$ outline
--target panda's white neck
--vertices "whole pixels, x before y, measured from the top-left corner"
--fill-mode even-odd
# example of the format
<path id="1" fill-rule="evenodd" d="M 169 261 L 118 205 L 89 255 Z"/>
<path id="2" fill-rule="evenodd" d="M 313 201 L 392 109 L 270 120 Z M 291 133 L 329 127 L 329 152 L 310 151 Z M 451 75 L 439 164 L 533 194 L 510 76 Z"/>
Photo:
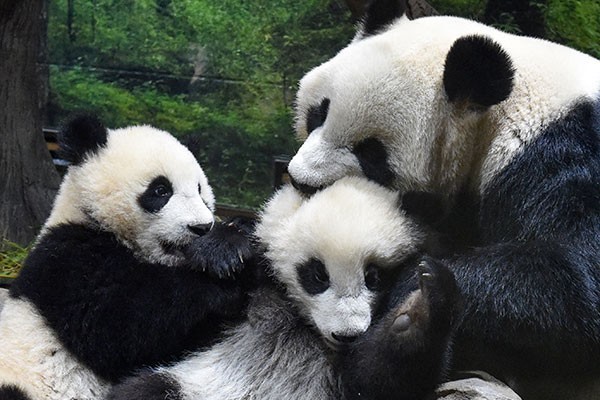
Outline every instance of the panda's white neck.
<path id="1" fill-rule="evenodd" d="M 87 224 L 94 223 L 84 211 L 81 206 L 79 191 L 74 188 L 68 173 L 63 180 L 58 193 L 54 200 L 53 208 L 50 214 L 40 232 L 39 237 L 43 236 L 49 228 L 65 223 Z"/>

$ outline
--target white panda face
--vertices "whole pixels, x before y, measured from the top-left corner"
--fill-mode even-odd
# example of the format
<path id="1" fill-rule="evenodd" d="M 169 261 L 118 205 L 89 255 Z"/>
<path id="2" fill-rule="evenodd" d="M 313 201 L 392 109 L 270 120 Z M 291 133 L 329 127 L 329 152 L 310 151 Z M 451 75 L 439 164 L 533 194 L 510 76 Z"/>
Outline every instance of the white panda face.
<path id="1" fill-rule="evenodd" d="M 289 164 L 289 173 L 297 188 L 310 193 L 347 175 L 362 175 L 383 185 L 404 191 L 415 190 L 452 194 L 467 184 L 481 188 L 552 121 L 564 116 L 575 103 L 583 98 L 597 99 L 600 85 L 600 69 L 597 61 L 579 52 L 546 41 L 508 34 L 475 22 L 460 18 L 440 16 L 410 20 L 405 16 L 386 15 L 381 25 L 365 23 L 372 28 L 369 34 L 357 34 L 356 38 L 333 58 L 312 70 L 301 80 L 296 102 L 296 136 L 304 142 Z M 551 60 L 561 59 L 560 64 Z"/>
<path id="2" fill-rule="evenodd" d="M 357 176 L 342 179 L 307 200 L 291 187 L 285 187 L 275 195 L 266 208 L 257 229 L 257 236 L 266 247 L 275 277 L 284 284 L 289 294 L 306 320 L 316 328 L 326 342 L 334 347 L 363 333 L 370 325 L 372 313 L 385 276 L 393 270 L 406 257 L 415 254 L 425 237 L 415 224 L 400 211 L 398 194 Z"/>
<path id="3" fill-rule="evenodd" d="M 420 51 L 411 32 L 397 33 L 399 29 L 353 42 L 332 59 L 311 71 L 301 80 L 296 103 L 296 135 L 305 142 L 290 162 L 289 171 L 294 180 L 301 184 L 318 187 L 327 185 L 346 175 L 358 175 L 365 176 L 383 185 L 404 190 L 430 187 L 432 160 L 422 154 L 432 154 L 424 149 L 431 149 L 438 144 L 434 132 L 442 127 L 440 123 L 447 112 L 442 108 L 443 94 L 441 81 L 445 54 L 443 50 L 444 44 L 437 44 L 415 58 L 413 53 Z M 403 64 L 403 58 L 411 61 Z M 453 43 L 448 39 L 447 47 Z M 438 108 L 434 114 L 432 107 Z"/>
<path id="4" fill-rule="evenodd" d="M 104 229 L 112 232 L 142 260 L 175 266 L 183 260 L 179 249 L 189 243 L 195 236 L 207 232 L 213 225 L 214 196 L 204 173 L 192 154 L 170 134 L 147 126 L 136 126 L 127 128 L 109 131 L 105 145 L 88 155 L 80 164 L 71 166 L 64 180 L 52 214 L 46 226 L 64 222 L 97 223 Z"/>

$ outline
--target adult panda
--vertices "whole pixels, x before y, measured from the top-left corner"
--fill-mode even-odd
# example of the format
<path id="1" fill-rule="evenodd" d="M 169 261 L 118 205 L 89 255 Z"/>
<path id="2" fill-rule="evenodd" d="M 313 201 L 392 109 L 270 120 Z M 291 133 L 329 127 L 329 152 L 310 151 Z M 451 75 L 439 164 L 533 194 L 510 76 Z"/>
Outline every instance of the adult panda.
<path id="1" fill-rule="evenodd" d="M 401 368 L 395 371 L 408 384 L 398 399 L 413 398 L 432 391 L 443 377 L 447 367 L 447 348 L 460 305 L 458 291 L 451 272 L 441 263 L 425 263 L 419 266 L 417 274 L 411 267 L 419 262 L 418 254 L 429 244 L 426 228 L 414 220 L 418 206 L 414 201 L 401 201 L 398 193 L 361 178 L 348 176 L 308 199 L 289 185 L 283 188 L 268 202 L 255 232 L 266 251 L 267 268 L 273 279 L 273 285 L 266 285 L 253 291 L 245 320 L 230 329 L 222 340 L 209 349 L 191 354 L 186 360 L 147 371 L 114 387 L 108 396 L 108 400 L 162 400 L 167 399 L 212 400 L 255 399 L 268 400 L 339 400 L 344 398 L 335 359 L 343 348 L 366 331 L 394 279 L 410 282 L 394 292 L 402 304 L 401 312 L 386 318 L 384 324 L 398 334 L 397 343 L 402 344 Z M 413 364 L 417 358 L 419 369 Z"/>
<path id="2" fill-rule="evenodd" d="M 289 172 L 296 186 L 309 194 L 347 175 L 363 175 L 386 186 L 405 191 L 426 191 L 444 195 L 448 218 L 439 228 L 463 239 L 464 249 L 444 259 L 454 273 L 465 300 L 465 318 L 459 326 L 454 348 L 455 369 L 483 369 L 509 383 L 525 399 L 598 398 L 600 383 L 600 140 L 600 61 L 577 51 L 548 41 L 509 34 L 470 20 L 445 16 L 415 17 L 414 1 L 373 1 L 353 41 L 330 60 L 310 71 L 301 81 L 297 97 L 296 132 L 304 142 L 289 164 Z M 369 369 L 358 359 L 351 363 L 356 392 L 367 390 L 386 381 L 388 390 L 379 399 L 394 393 L 394 372 L 379 349 L 375 346 L 364 354 Z M 390 332 L 374 328 L 369 340 L 383 343 Z"/>
<path id="3" fill-rule="evenodd" d="M 9 400 L 29 397 L 35 400 L 93 400 L 103 398 L 110 386 L 139 368 L 175 360 L 186 352 L 207 344 L 218 334 L 221 322 L 236 318 L 244 303 L 245 279 L 221 279 L 228 275 L 246 275 L 238 272 L 253 255 L 250 243 L 237 227 L 215 223 L 213 192 L 203 171 L 192 154 L 169 133 L 147 126 L 108 130 L 94 117 L 83 116 L 73 119 L 61 133 L 60 142 L 65 158 L 71 162 L 49 217 L 19 276 L 12 284 L 0 316 L 1 355 L 0 360 L 0 399 Z"/>

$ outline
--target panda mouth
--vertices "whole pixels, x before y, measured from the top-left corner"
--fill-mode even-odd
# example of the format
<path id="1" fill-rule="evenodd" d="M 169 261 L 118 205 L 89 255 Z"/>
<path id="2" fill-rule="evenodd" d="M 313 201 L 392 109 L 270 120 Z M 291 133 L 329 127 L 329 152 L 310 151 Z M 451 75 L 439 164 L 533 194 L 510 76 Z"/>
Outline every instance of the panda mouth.
<path id="1" fill-rule="evenodd" d="M 303 184 L 298 182 L 292 178 L 291 179 L 291 183 L 294 188 L 304 194 L 304 195 L 311 196 L 317 192 L 323 189 L 324 187 L 323 185 L 319 186 L 312 186 L 307 184 Z"/>

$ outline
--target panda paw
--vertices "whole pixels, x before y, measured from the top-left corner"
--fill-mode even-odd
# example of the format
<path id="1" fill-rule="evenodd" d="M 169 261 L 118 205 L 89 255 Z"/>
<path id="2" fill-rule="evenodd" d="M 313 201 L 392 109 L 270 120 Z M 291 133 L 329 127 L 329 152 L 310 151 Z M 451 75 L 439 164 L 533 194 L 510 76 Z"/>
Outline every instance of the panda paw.
<path id="1" fill-rule="evenodd" d="M 235 279 L 249 262 L 255 258 L 256 253 L 251 239 L 252 223 L 247 220 L 239 218 L 235 218 L 224 223 L 218 223 L 206 235 L 195 238 L 191 245 L 184 251 L 189 267 L 206 272 L 209 276 L 219 279 Z"/>
<path id="2" fill-rule="evenodd" d="M 460 302 L 458 289 L 452 272 L 443 263 L 426 257 L 414 269 L 416 280 L 402 278 L 395 290 L 403 295 L 401 302 L 387 312 L 381 320 L 377 321 L 342 354 L 336 364 L 341 376 L 345 397 L 349 400 L 398 398 L 400 392 L 402 399 L 420 399 L 429 398 L 437 386 L 445 377 L 450 365 L 451 339 Z"/>
<path id="3" fill-rule="evenodd" d="M 424 258 L 419 264 L 416 271 L 419 289 L 414 291 L 393 311 L 389 321 L 392 337 L 403 342 L 404 346 L 411 342 L 418 347 L 425 345 L 424 340 L 433 338 L 437 336 L 447 337 L 452 330 L 460 310 L 460 294 L 453 274 L 448 267 L 439 261 L 428 258 Z"/>

